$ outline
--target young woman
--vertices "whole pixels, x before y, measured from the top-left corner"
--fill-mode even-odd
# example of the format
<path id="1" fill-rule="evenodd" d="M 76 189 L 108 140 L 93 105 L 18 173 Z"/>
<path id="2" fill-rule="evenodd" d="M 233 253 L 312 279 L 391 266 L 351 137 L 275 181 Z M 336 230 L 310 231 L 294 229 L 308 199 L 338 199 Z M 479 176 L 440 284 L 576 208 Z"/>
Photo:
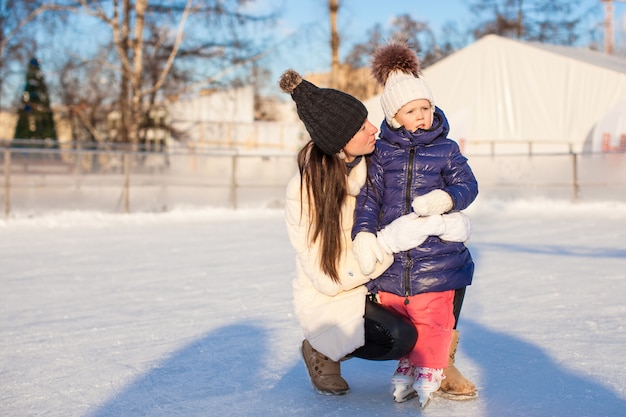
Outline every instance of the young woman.
<path id="1" fill-rule="evenodd" d="M 279 85 L 295 102 L 298 114 L 312 139 L 298 154 L 299 173 L 287 185 L 285 219 L 290 240 L 295 250 L 297 273 L 293 283 L 294 308 L 305 337 L 300 349 L 313 386 L 319 393 L 341 395 L 348 392 L 349 386 L 341 376 L 339 361 L 350 356 L 373 360 L 389 360 L 402 358 L 412 349 L 417 339 L 415 328 L 406 319 L 368 299 L 368 291 L 364 284 L 381 274 L 393 261 L 392 252 L 404 251 L 417 246 L 433 233 L 432 219 L 417 216 L 413 214 L 400 217 L 378 233 L 376 238 L 381 246 L 376 264 L 370 273 L 363 274 L 353 254 L 351 236 L 356 197 L 367 179 L 365 155 L 374 151 L 377 129 L 367 119 L 367 110 L 359 100 L 339 90 L 320 88 L 305 80 L 296 71 L 288 70 L 281 77 Z"/>

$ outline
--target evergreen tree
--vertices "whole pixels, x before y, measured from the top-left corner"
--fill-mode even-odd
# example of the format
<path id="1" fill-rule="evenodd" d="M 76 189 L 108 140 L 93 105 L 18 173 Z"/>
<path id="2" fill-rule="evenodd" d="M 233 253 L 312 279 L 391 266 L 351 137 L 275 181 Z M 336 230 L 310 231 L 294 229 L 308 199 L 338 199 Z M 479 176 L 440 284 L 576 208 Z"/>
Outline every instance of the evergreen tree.
<path id="1" fill-rule="evenodd" d="M 53 141 L 53 146 L 47 146 L 57 148 L 58 144 L 50 102 L 47 88 L 39 62 L 36 58 L 32 58 L 29 63 L 28 69 L 26 75 L 26 81 L 21 100 L 21 104 L 18 114 L 18 119 L 15 130 L 14 139 L 29 139 L 40 140 L 47 139 Z"/>

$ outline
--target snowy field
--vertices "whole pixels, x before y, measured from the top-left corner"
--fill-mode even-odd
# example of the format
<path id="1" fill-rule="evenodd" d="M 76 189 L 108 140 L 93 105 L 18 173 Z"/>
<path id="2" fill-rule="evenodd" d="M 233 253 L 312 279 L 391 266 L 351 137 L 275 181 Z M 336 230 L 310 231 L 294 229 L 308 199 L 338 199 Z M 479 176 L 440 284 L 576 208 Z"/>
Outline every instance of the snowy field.
<path id="1" fill-rule="evenodd" d="M 461 337 L 457 365 L 478 386 L 480 398 L 462 403 L 437 398 L 422 412 L 416 399 L 399 405 L 392 401 L 389 379 L 397 364 L 352 359 L 341 364 L 352 391 L 342 398 L 314 394 L 298 352 L 301 336 L 291 305 L 291 282 L 295 268 L 280 209 L 235 211 L 212 209 L 150 214 L 55 213 L 37 217 L 16 214 L 0 223 L 0 417 L 41 417 L 360 416 L 565 416 L 626 416 L 626 324 L 626 203 L 508 202 L 479 200 L 468 211 L 473 220 L 474 233 L 469 245 L 477 264 L 473 286 L 469 287 L 459 326 Z"/>

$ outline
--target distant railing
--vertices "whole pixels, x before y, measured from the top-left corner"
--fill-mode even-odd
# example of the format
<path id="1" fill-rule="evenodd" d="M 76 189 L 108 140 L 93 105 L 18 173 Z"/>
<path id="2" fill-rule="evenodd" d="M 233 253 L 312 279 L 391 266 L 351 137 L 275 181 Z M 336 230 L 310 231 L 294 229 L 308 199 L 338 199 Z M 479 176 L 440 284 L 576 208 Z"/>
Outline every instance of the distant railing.
<path id="1" fill-rule="evenodd" d="M 4 178 L 0 196 L 6 218 L 12 211 L 93 210 L 127 212 L 145 211 L 152 212 L 187 206 L 221 206 L 235 209 L 262 204 L 268 206 L 279 204 L 283 199 L 285 184 L 296 171 L 295 160 L 293 153 L 258 153 L 230 151 L 194 152 L 154 152 L 16 148 L 0 147 L 0 168 Z"/>
<path id="2" fill-rule="evenodd" d="M 484 141 L 478 140 L 466 141 L 462 139 L 458 141 L 463 153 L 467 155 L 488 155 L 492 156 L 501 155 L 509 155 L 513 154 L 517 155 L 560 154 L 566 153 L 571 154 L 575 152 L 573 143 L 557 141 L 509 140 L 494 140 Z"/>
<path id="3" fill-rule="evenodd" d="M 587 201 L 615 201 L 626 202 L 626 152 L 611 152 L 613 153 L 579 154 L 575 153 L 518 155 L 469 155 L 469 162 L 478 180 L 480 193 L 486 196 L 506 199 L 515 198 L 531 198 L 542 197 L 550 199 L 566 199 L 574 202 Z"/>
<path id="4" fill-rule="evenodd" d="M 55 210 L 91 210 L 122 213 L 167 211 L 182 207 L 227 207 L 235 209 L 249 207 L 283 207 L 286 184 L 297 171 L 295 153 L 187 150 L 155 152 L 124 150 L 32 148 L 0 146 L 0 171 L 4 177 L 0 196 L 5 218 L 13 212 L 45 212 Z M 609 200 L 626 201 L 626 152 L 596 154 L 557 153 L 543 154 L 519 154 L 515 155 L 469 154 L 469 162 L 479 182 L 480 196 L 502 198 L 525 198 L 540 197 L 587 201 Z"/>

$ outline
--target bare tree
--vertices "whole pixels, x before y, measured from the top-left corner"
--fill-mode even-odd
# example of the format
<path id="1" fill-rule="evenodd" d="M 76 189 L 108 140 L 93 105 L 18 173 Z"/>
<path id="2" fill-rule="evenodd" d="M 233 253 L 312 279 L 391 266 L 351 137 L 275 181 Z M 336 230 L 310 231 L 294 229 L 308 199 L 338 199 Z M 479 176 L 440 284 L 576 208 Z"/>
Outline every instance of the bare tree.
<path id="1" fill-rule="evenodd" d="M 215 73 L 224 74 L 231 68 L 237 68 L 258 58 L 261 52 L 262 39 L 252 26 L 270 23 L 275 16 L 270 14 L 263 16 L 242 12 L 246 0 L 109 0 L 103 1 L 81 0 L 57 0 L 54 4 L 72 5 L 77 14 L 88 15 L 102 23 L 110 30 L 112 55 L 106 63 L 101 56 L 95 59 L 102 68 L 109 67 L 115 70 L 116 91 L 118 95 L 115 106 L 119 113 L 121 122 L 114 139 L 121 142 L 137 145 L 143 137 L 142 131 L 146 126 L 146 116 L 162 97 L 168 94 L 179 94 L 193 86 L 208 86 L 216 83 Z"/>
<path id="2" fill-rule="evenodd" d="M 121 120 L 118 137 L 120 141 L 134 144 L 138 142 L 140 108 L 142 100 L 145 96 L 160 88 L 171 67 L 181 41 L 184 26 L 191 9 L 191 0 L 187 1 L 182 13 L 174 47 L 169 52 L 168 59 L 155 83 L 144 89 L 144 34 L 146 14 L 148 6 L 148 0 L 138 0 L 134 3 L 129 0 L 113 0 L 111 9 L 102 3 L 85 0 L 78 0 L 82 7 L 81 11 L 99 19 L 108 25 L 112 33 L 113 43 L 119 63 L 120 82 L 118 103 Z"/>
<path id="3" fill-rule="evenodd" d="M 330 41 L 331 53 L 331 88 L 339 88 L 339 65 L 340 67 L 339 53 L 340 39 L 337 26 L 337 17 L 339 9 L 339 0 L 329 0 L 329 9 L 331 37 Z"/>
<path id="4" fill-rule="evenodd" d="M 364 42 L 354 44 L 345 59 L 346 71 L 352 71 L 355 75 L 345 77 L 347 84 L 342 87 L 347 91 L 360 98 L 366 98 L 377 93 L 381 88 L 371 86 L 372 81 L 371 77 L 355 76 L 359 71 L 364 70 L 369 74 L 368 69 L 372 53 L 383 44 L 390 41 L 400 41 L 405 42 L 419 54 L 422 69 L 441 59 L 455 50 L 451 41 L 445 44 L 444 48 L 439 47 L 435 34 L 427 23 L 415 20 L 406 14 L 395 17 L 392 21 L 389 29 L 386 32 L 380 24 L 374 25 L 368 32 L 368 37 Z"/>
<path id="5" fill-rule="evenodd" d="M 422 65 L 425 67 L 435 62 L 443 57 L 442 49 L 438 45 L 435 34 L 427 23 L 412 19 L 408 14 L 398 16 L 393 19 L 389 30 L 385 32 L 381 26 L 377 24 L 368 32 L 368 38 L 365 42 L 354 44 L 345 61 L 356 67 L 369 65 L 369 58 L 374 50 L 386 42 L 391 41 L 400 41 L 405 42 L 419 54 Z M 445 50 L 451 50 L 451 43 L 447 49 Z"/>
<path id="6" fill-rule="evenodd" d="M 578 3 L 562 0 L 547 1 L 531 0 L 477 0 L 470 4 L 470 10 L 478 19 L 472 34 L 477 39 L 488 34 L 496 34 L 502 36 L 531 41 L 544 42 L 566 45 L 574 45 L 579 39 L 581 34 L 580 26 L 585 17 L 589 14 L 589 10 L 577 11 L 579 7 Z"/>
<path id="7" fill-rule="evenodd" d="M 116 84 L 110 81 L 115 81 L 115 74 L 110 66 L 104 64 L 112 52 L 105 47 L 99 49 L 98 53 L 88 61 L 83 60 L 70 55 L 59 70 L 59 90 L 58 94 L 72 128 L 72 140 L 77 146 L 88 147 L 97 142 L 108 142 L 108 133 L 102 129 L 107 123 L 107 114 L 111 111 L 115 98 Z"/>
<path id="8" fill-rule="evenodd" d="M 392 30 L 390 36 L 392 39 L 405 42 L 420 55 L 421 66 L 424 68 L 440 59 L 441 55 L 436 41 L 435 36 L 428 23 L 414 20 L 407 14 L 395 18 L 392 23 Z"/>

